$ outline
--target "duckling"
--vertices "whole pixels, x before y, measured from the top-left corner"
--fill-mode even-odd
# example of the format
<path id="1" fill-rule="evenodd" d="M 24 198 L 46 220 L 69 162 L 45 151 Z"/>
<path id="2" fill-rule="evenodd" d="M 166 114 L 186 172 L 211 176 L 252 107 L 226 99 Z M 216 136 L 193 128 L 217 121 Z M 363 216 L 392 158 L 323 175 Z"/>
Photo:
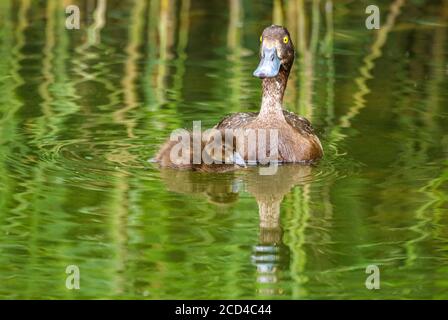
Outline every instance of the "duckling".
<path id="1" fill-rule="evenodd" d="M 201 157 L 199 163 L 195 163 L 194 158 L 194 149 L 195 149 L 193 136 L 192 132 L 188 132 L 188 141 L 185 142 L 190 146 L 186 149 L 189 154 L 184 156 L 177 148 L 184 142 L 169 139 L 163 144 L 154 158 L 154 161 L 164 168 L 185 169 L 191 169 L 192 171 L 209 172 L 225 172 L 237 169 L 246 166 L 245 162 L 236 150 L 236 145 L 234 137 L 229 141 L 224 132 L 212 129 L 209 133 L 201 134 L 201 141 L 200 149 L 198 153 Z"/>
<path id="2" fill-rule="evenodd" d="M 276 129 L 278 133 L 278 140 L 277 161 L 282 162 L 309 163 L 320 159 L 323 155 L 323 150 L 319 139 L 315 134 L 310 122 L 305 118 L 283 109 L 282 104 L 284 94 L 287 84 L 288 77 L 294 61 L 294 47 L 287 29 L 277 25 L 265 28 L 260 38 L 260 63 L 252 75 L 262 79 L 262 95 L 261 108 L 259 113 L 252 112 L 231 114 L 220 121 L 214 128 L 219 129 L 242 129 L 243 134 L 249 129 L 255 130 L 266 129 Z M 244 160 L 249 160 L 248 151 L 241 154 Z M 260 141 L 257 141 L 257 148 L 261 148 Z M 267 153 L 273 153 L 267 147 Z"/>

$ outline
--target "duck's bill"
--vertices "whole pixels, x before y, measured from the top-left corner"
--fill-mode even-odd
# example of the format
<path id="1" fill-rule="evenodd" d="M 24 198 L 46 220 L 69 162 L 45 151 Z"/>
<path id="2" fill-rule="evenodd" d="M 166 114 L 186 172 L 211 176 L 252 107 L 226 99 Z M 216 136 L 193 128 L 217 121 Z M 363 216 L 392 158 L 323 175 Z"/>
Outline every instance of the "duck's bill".
<path id="1" fill-rule="evenodd" d="M 269 48 L 263 46 L 262 51 L 261 59 L 259 64 L 257 68 L 253 74 L 254 76 L 262 79 L 265 78 L 274 77 L 278 75 L 280 68 L 281 64 L 276 51 L 275 47 Z"/>
<path id="2" fill-rule="evenodd" d="M 234 160 L 234 164 L 239 166 L 242 167 L 246 167 L 246 164 L 244 160 L 238 152 L 234 152 L 233 158 Z"/>

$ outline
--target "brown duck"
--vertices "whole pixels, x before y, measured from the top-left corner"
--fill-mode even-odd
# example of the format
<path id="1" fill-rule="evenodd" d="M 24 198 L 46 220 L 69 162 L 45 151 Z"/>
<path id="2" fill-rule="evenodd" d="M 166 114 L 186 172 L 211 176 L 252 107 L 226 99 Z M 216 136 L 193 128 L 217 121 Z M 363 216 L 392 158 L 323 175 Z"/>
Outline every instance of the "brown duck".
<path id="1" fill-rule="evenodd" d="M 277 161 L 284 162 L 309 163 L 320 159 L 323 155 L 322 146 L 309 121 L 305 118 L 283 109 L 282 104 L 284 94 L 287 84 L 288 77 L 294 61 L 294 47 L 287 29 L 281 26 L 273 25 L 264 29 L 260 39 L 261 43 L 260 50 L 260 63 L 252 75 L 262 79 L 262 99 L 260 113 L 238 113 L 227 116 L 216 125 L 216 129 L 240 129 L 243 135 L 245 130 L 276 129 L 278 133 L 278 140 Z M 241 156 L 248 161 L 248 152 L 242 151 Z M 266 144 L 266 154 L 273 153 Z"/>

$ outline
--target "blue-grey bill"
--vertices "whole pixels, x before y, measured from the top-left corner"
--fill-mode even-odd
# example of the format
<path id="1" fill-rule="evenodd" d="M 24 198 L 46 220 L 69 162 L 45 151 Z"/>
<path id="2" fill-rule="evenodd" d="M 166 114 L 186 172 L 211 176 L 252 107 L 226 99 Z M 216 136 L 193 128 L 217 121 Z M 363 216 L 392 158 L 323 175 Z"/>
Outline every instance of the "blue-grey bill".
<path id="1" fill-rule="evenodd" d="M 262 47 L 262 57 L 259 64 L 257 68 L 253 74 L 255 77 L 262 78 L 274 77 L 278 75 L 280 68 L 281 63 L 277 55 L 275 47 L 270 48 Z"/>
<path id="2" fill-rule="evenodd" d="M 246 167 L 246 164 L 244 160 L 238 152 L 234 152 L 234 164 L 235 164 L 242 167 Z"/>

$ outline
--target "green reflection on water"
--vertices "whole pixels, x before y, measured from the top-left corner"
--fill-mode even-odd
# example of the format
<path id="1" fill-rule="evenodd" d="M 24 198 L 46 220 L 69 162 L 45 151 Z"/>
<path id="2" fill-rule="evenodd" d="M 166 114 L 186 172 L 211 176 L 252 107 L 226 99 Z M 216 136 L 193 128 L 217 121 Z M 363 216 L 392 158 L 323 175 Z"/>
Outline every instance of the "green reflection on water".
<path id="1" fill-rule="evenodd" d="M 82 13 L 81 30 L 66 30 L 63 1 L 51 0 L 47 2 L 0 0 L 0 298 L 277 298 L 290 299 L 337 298 L 447 298 L 448 176 L 447 42 L 448 1 L 380 1 L 382 29 L 373 32 L 364 28 L 364 2 L 320 0 L 306 1 L 202 1 L 180 0 L 140 1 L 75 1 Z M 260 30 L 274 21 L 288 26 L 298 54 L 285 97 L 286 108 L 311 118 L 323 142 L 326 156 L 316 167 L 283 166 L 275 176 L 260 176 L 255 168 L 221 175 L 160 170 L 147 161 L 173 129 L 192 126 L 192 121 L 201 119 L 203 128 L 209 128 L 227 113 L 258 110 L 261 83 L 250 75 L 256 65 Z M 365 289 L 365 267 L 376 263 L 381 269 L 381 290 L 372 291 Z M 81 290 L 67 290 L 65 268 L 75 263 L 81 269 Z"/>

